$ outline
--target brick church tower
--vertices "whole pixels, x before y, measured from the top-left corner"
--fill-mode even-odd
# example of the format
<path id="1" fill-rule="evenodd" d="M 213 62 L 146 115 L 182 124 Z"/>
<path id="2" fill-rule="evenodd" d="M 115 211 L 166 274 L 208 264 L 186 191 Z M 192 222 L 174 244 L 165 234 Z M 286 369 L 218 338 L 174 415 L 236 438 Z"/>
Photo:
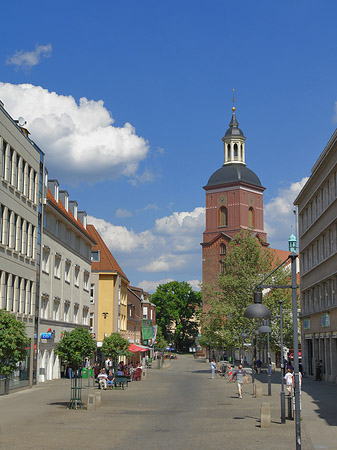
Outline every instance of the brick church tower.
<path id="1" fill-rule="evenodd" d="M 210 176 L 207 184 L 204 188 L 206 192 L 206 227 L 203 234 L 202 253 L 202 280 L 204 285 L 211 284 L 217 285 L 218 274 L 224 271 L 224 260 L 228 244 L 241 229 L 249 229 L 254 233 L 263 245 L 268 246 L 266 242 L 267 235 L 264 231 L 263 210 L 263 191 L 265 190 L 256 174 L 245 165 L 245 136 L 240 128 L 235 115 L 235 106 L 232 110 L 232 117 L 227 131 L 222 139 L 224 147 L 224 164 Z"/>

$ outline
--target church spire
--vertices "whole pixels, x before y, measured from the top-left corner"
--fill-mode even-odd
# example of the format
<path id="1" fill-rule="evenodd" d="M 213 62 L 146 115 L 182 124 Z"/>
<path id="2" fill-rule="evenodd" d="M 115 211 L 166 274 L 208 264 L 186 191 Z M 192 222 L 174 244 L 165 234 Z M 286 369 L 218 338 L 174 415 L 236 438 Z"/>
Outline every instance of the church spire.
<path id="1" fill-rule="evenodd" d="M 231 120 L 229 124 L 229 128 L 222 139 L 224 144 L 224 165 L 233 164 L 238 164 L 245 165 L 245 138 L 242 130 L 238 128 L 239 124 L 236 118 L 235 112 L 236 110 L 235 105 L 234 88 L 233 91 L 233 99 L 232 116 Z"/>

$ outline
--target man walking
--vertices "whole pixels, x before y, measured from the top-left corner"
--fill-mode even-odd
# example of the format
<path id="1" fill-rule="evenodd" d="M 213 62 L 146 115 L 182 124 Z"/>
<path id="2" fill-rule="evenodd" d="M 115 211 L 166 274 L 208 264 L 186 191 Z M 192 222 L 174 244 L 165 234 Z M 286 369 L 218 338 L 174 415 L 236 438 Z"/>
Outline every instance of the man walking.
<path id="1" fill-rule="evenodd" d="M 232 381 L 235 376 L 236 378 L 236 380 L 239 398 L 242 399 L 242 388 L 244 381 L 247 385 L 248 384 L 247 375 L 245 371 L 243 369 L 241 364 L 240 363 L 237 370 L 233 372 L 232 379 Z"/>

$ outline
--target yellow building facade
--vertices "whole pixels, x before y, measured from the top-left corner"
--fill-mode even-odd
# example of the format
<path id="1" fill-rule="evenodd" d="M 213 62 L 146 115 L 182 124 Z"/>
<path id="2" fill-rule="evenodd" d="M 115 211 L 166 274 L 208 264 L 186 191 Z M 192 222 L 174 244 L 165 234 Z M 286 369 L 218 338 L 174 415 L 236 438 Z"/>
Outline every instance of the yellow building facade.
<path id="1" fill-rule="evenodd" d="M 95 337 L 98 347 L 100 347 L 104 338 L 114 332 L 118 332 L 124 337 L 126 337 L 127 323 L 127 287 L 129 283 L 128 279 L 93 225 L 88 225 L 87 228 L 91 236 L 97 244 L 92 249 L 91 286 L 91 298 L 90 317 L 91 331 Z"/>

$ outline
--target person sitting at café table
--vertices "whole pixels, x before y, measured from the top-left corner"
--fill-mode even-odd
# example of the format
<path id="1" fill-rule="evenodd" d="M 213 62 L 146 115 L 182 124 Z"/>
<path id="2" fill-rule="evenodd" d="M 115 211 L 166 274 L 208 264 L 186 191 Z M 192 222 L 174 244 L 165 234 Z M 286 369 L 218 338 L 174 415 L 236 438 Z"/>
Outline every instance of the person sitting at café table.
<path id="1" fill-rule="evenodd" d="M 115 378 L 111 369 L 109 372 L 109 376 L 108 374 L 106 382 L 107 387 L 111 386 L 112 387 L 113 387 Z"/>
<path id="2" fill-rule="evenodd" d="M 106 390 L 106 388 L 108 377 L 105 371 L 105 369 L 102 369 L 97 378 L 99 383 L 100 388 Z"/>

